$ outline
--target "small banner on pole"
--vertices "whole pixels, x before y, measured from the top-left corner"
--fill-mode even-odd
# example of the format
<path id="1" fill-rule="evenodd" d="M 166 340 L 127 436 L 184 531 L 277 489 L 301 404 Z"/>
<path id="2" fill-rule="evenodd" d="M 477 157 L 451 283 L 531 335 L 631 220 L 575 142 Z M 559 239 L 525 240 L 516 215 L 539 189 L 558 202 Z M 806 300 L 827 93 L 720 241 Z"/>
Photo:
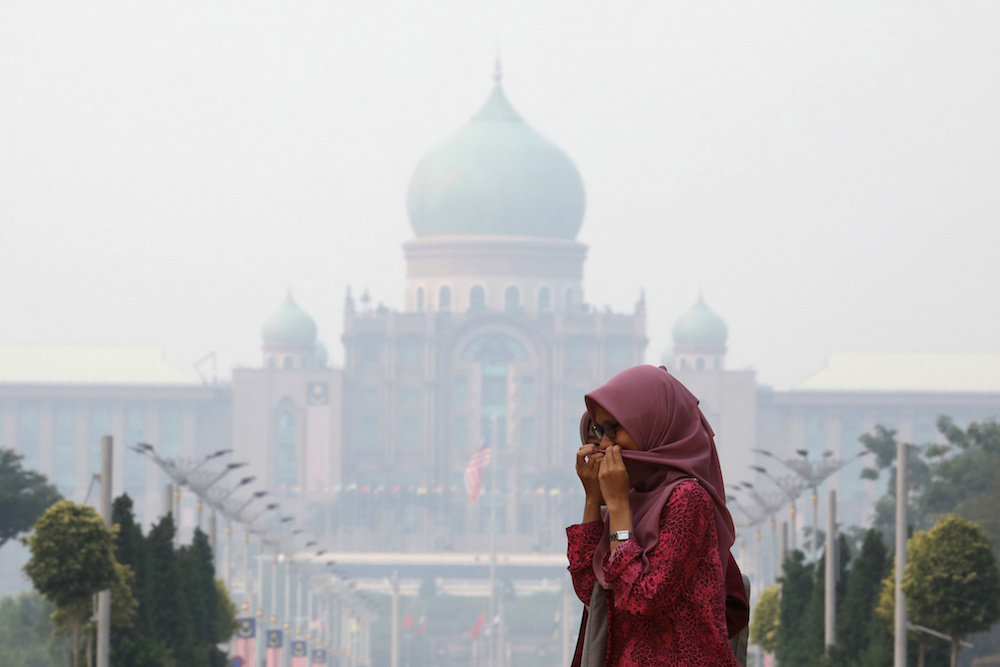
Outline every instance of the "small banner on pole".
<path id="1" fill-rule="evenodd" d="M 291 642 L 291 654 L 290 667 L 308 667 L 308 653 L 307 642 L 304 640 L 295 640 Z"/>

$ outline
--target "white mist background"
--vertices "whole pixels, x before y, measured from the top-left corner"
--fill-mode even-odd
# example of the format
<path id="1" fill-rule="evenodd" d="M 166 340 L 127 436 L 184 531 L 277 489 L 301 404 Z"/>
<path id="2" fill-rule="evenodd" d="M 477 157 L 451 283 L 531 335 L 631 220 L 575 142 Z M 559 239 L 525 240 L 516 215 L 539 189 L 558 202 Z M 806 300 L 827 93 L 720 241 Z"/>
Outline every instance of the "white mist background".
<path id="1" fill-rule="evenodd" d="M 428 1 L 424 2 L 84 2 L 56 0 L 0 4 L 0 342 L 157 343 L 184 369 L 215 349 L 223 377 L 233 365 L 259 365 L 259 327 L 290 290 L 315 320 L 335 363 L 341 358 L 342 308 L 346 286 L 400 309 L 406 274 L 400 245 L 413 236 L 404 211 L 407 182 L 421 156 L 465 123 L 488 96 L 498 46 L 509 100 L 528 122 L 565 150 L 583 173 L 588 211 L 579 239 L 590 246 L 584 284 L 589 303 L 628 312 L 646 289 L 650 362 L 669 346 L 672 323 L 703 294 L 730 325 L 729 367 L 756 367 L 759 380 L 784 389 L 820 368 L 830 350 L 1000 351 L 998 228 L 1000 157 L 1000 40 L 995 39 L 1000 6 L 993 2 L 763 2 L 653 3 Z"/>

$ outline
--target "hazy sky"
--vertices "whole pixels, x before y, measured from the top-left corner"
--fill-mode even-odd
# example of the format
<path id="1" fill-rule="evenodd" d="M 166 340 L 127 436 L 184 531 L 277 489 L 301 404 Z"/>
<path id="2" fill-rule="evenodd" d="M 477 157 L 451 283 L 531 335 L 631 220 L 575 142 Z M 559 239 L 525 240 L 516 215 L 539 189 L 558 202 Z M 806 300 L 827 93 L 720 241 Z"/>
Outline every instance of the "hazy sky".
<path id="1" fill-rule="evenodd" d="M 590 246 L 584 285 L 589 302 L 631 312 L 641 288 L 647 290 L 651 362 L 670 342 L 670 328 L 703 289 L 708 303 L 730 323 L 730 367 L 757 367 L 760 381 L 787 388 L 821 367 L 829 350 L 1000 351 L 998 212 L 1000 201 L 1000 2 L 607 2 L 465 1 L 383 2 L 332 0 L 104 2 L 0 2 L 0 342 L 163 343 L 170 359 L 187 368 L 209 350 L 218 350 L 221 370 L 260 363 L 259 329 L 289 289 L 316 320 L 334 359 L 339 360 L 343 297 L 348 284 L 393 308 L 401 307 L 405 277 L 401 244 L 413 236 L 405 214 L 405 193 L 412 169 L 430 148 L 463 125 L 489 94 L 496 44 L 501 46 L 507 96 L 527 121 L 568 152 L 583 175 L 589 201 L 580 240 Z"/>

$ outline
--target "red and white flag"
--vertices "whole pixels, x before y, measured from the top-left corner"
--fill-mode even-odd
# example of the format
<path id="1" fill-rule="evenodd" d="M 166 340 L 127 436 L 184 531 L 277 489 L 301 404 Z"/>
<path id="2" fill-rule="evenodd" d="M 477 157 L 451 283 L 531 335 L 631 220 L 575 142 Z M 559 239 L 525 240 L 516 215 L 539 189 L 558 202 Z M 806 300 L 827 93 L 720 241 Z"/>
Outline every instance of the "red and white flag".
<path id="1" fill-rule="evenodd" d="M 256 618 L 240 618 L 238 622 L 237 634 L 234 643 L 233 657 L 232 664 L 239 667 L 253 667 L 256 663 L 255 655 L 256 627 Z"/>
<path id="2" fill-rule="evenodd" d="M 478 637 L 480 631 L 483 625 L 484 621 L 484 612 L 481 612 L 469 636 L 472 638 Z"/>
<path id="3" fill-rule="evenodd" d="M 469 504 L 472 505 L 482 493 L 483 469 L 489 464 L 491 456 L 491 431 L 488 430 L 483 445 L 476 450 L 466 466 L 464 477 L 469 499 Z"/>

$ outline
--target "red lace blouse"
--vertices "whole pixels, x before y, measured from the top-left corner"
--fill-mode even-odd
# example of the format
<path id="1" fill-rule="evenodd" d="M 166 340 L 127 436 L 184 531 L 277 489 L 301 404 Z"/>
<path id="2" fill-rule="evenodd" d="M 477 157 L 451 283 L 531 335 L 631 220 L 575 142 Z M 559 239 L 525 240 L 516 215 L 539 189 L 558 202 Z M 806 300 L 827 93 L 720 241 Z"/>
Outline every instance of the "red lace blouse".
<path id="1" fill-rule="evenodd" d="M 661 517 L 658 543 L 648 555 L 649 571 L 643 572 L 642 550 L 634 538 L 625 542 L 604 557 L 605 580 L 611 589 L 607 595 L 609 625 L 606 667 L 682 666 L 687 667 L 738 667 L 728 636 L 725 617 L 725 588 L 711 500 L 704 488 L 694 480 L 679 483 L 665 504 Z M 577 596 L 587 605 L 596 579 L 593 569 L 593 557 L 599 540 L 603 538 L 603 522 L 591 522 L 567 527 L 569 569 Z"/>

